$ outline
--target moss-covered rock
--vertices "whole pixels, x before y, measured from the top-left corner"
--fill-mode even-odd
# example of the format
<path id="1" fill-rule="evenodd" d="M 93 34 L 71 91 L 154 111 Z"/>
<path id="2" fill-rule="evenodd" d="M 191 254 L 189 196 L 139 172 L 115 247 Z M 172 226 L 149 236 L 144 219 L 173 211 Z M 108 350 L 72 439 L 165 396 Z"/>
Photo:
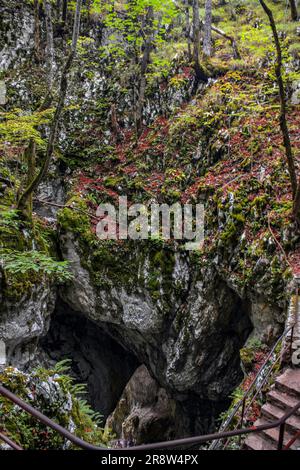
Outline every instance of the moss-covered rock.
<path id="1" fill-rule="evenodd" d="M 81 397 L 84 387 L 75 384 L 72 378 L 67 373 L 66 361 L 58 364 L 52 371 L 40 368 L 28 374 L 12 367 L 8 367 L 0 371 L 0 380 L 3 385 L 27 403 L 36 408 L 51 419 L 87 442 L 104 447 L 112 437 L 108 429 L 105 433 L 101 426 L 101 418 L 99 414 L 92 411 L 89 406 Z M 25 450 L 54 450 L 75 448 L 72 444 L 52 429 L 42 424 L 25 411 L 16 408 L 14 404 L 2 396 L 0 400 L 0 421 L 2 430 L 13 440 Z"/>

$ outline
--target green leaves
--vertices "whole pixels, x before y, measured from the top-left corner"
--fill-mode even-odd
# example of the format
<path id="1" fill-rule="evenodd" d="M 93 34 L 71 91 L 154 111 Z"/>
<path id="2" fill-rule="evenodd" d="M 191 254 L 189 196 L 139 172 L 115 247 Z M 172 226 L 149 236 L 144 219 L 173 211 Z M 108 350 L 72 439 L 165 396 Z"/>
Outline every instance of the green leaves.
<path id="1" fill-rule="evenodd" d="M 153 43 L 161 43 L 167 26 L 170 25 L 173 19 L 178 13 L 178 9 L 172 0 L 136 0 L 119 3 L 114 1 L 94 0 L 90 12 L 100 14 L 106 27 L 110 32 L 110 43 L 107 49 L 108 54 L 112 52 L 114 56 L 124 57 L 129 53 L 124 46 L 124 41 L 135 52 L 142 46 L 145 36 L 147 36 L 146 18 L 149 7 L 152 7 L 154 12 L 154 19 L 152 23 L 151 30 L 153 30 Z M 114 46 L 112 48 L 112 41 Z"/>
<path id="2" fill-rule="evenodd" d="M 1 227 L 9 227 L 18 229 L 19 227 L 19 221 L 18 217 L 19 217 L 18 211 L 15 209 L 6 209 L 5 206 L 0 206 L 1 215 L 0 220 L 0 233 L 1 231 Z"/>
<path id="3" fill-rule="evenodd" d="M 49 123 L 50 120 L 53 113 L 53 109 L 48 109 L 41 112 L 37 112 L 30 114 L 24 112 L 20 109 L 17 108 L 9 112 L 0 112 L 0 143 L 5 144 L 8 142 L 12 144 L 26 144 L 29 140 L 33 139 L 39 146 L 43 147 L 45 144 L 37 127 Z"/>
<path id="4" fill-rule="evenodd" d="M 24 274 L 29 272 L 42 273 L 54 278 L 61 282 L 70 280 L 73 276 L 69 268 L 69 263 L 66 261 L 57 261 L 43 253 L 35 250 L 22 252 L 5 249 L 0 251 L 0 262 L 2 263 L 5 270 L 13 274 Z"/>

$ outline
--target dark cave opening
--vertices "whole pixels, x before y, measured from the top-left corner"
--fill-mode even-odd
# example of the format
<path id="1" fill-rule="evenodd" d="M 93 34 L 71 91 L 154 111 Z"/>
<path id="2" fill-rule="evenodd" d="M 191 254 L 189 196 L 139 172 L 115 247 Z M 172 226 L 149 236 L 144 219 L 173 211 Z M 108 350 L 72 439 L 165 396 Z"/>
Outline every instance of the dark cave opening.
<path id="1" fill-rule="evenodd" d="M 249 304 L 243 301 L 232 291 L 227 288 L 227 295 L 223 302 L 215 299 L 216 308 L 218 312 L 218 324 L 203 343 L 203 338 L 197 342 L 193 354 L 196 358 L 202 354 L 206 355 L 205 368 L 199 376 L 199 390 L 176 394 L 172 389 L 166 389 L 166 399 L 171 405 L 159 411 L 159 420 L 155 414 L 155 419 L 159 424 L 166 411 L 171 413 L 172 422 L 168 429 L 159 430 L 155 427 L 156 433 L 154 441 L 163 440 L 171 436 L 175 437 L 196 435 L 215 431 L 218 426 L 217 421 L 221 412 L 227 409 L 230 403 L 230 395 L 233 389 L 242 379 L 243 374 L 240 365 L 239 350 L 245 342 L 253 328 L 249 315 Z M 72 361 L 71 372 L 77 382 L 87 384 L 87 398 L 94 410 L 100 412 L 104 423 L 118 405 L 125 388 L 140 365 L 145 362 L 139 354 L 139 361 L 137 356 L 121 345 L 117 328 L 111 323 L 107 332 L 106 324 L 100 326 L 82 314 L 75 311 L 59 297 L 57 301 L 55 312 L 52 316 L 49 330 L 46 336 L 40 340 L 40 345 L 49 360 L 55 362 L 68 358 Z M 136 430 L 130 425 L 138 442 L 150 428 L 148 421 L 143 420 L 146 412 L 150 415 L 156 407 L 155 403 L 145 405 L 138 394 L 128 400 L 126 413 L 121 420 L 120 416 L 114 420 L 119 421 L 115 426 L 121 436 L 121 422 L 130 422 L 137 415 L 141 423 Z M 151 387 L 160 387 L 152 375 Z M 136 380 L 129 387 L 136 387 Z M 147 434 L 147 443 L 151 436 Z M 134 345 L 133 338 L 130 343 Z"/>
<path id="2" fill-rule="evenodd" d="M 95 410 L 100 412 L 105 420 L 114 409 L 128 381 L 139 365 L 138 361 L 134 355 L 126 350 L 98 326 L 80 314 L 76 313 L 60 300 L 57 304 L 47 335 L 40 341 L 40 345 L 50 360 L 56 362 L 66 359 L 71 359 L 71 373 L 79 383 L 87 383 L 87 398 Z"/>

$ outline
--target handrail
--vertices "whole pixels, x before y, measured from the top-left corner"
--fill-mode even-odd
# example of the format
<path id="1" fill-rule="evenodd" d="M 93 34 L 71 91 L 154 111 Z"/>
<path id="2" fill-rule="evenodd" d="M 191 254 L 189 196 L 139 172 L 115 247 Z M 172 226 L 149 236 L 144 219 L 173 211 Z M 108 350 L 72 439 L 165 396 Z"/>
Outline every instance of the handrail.
<path id="1" fill-rule="evenodd" d="M 287 335 L 290 331 L 294 332 L 293 331 L 297 322 L 293 323 L 295 324 L 289 326 L 282 334 L 278 339 L 265 360 L 246 391 L 243 396 L 235 406 L 234 406 L 232 411 L 225 421 L 220 425 L 219 432 L 226 430 L 230 424 L 231 424 L 239 409 L 242 408 L 242 416 L 239 422 L 238 426 L 242 427 L 244 417 L 247 413 L 254 399 L 262 388 L 269 376 L 274 367 L 274 363 L 273 363 L 271 368 L 264 377 L 259 387 L 247 408 L 245 410 L 246 400 L 261 377 L 266 368 L 268 363 L 272 357 L 278 345 Z M 219 444 L 218 440 L 211 445 L 210 450 L 216 449 Z M 275 363 L 276 363 L 278 359 L 276 359 Z"/>
<path id="2" fill-rule="evenodd" d="M 97 447 L 84 441 L 71 433 L 57 423 L 53 421 L 42 413 L 18 397 L 13 393 L 4 387 L 5 386 L 0 385 L 0 394 L 4 396 L 21 408 L 27 412 L 41 422 L 47 426 L 53 429 L 70 441 L 74 443 L 74 444 L 87 450 L 105 450 L 106 448 Z"/>
<path id="3" fill-rule="evenodd" d="M 292 352 L 293 335 L 296 326 L 299 322 L 298 316 L 299 300 L 299 288 L 296 289 L 296 314 L 294 323 L 287 328 L 278 339 L 262 365 L 248 388 L 239 402 L 234 407 L 229 417 L 223 422 L 219 431 L 227 429 L 239 410 L 242 406 L 241 417 L 235 429 L 243 426 L 244 417 L 247 416 L 248 412 L 257 396 L 261 391 L 263 387 L 266 383 L 275 366 L 280 359 L 280 355 L 275 359 L 265 374 L 268 363 L 274 354 L 279 343 L 283 341 L 291 331 L 290 344 L 290 355 Z M 262 381 L 256 389 L 254 394 L 250 402 L 246 408 L 246 401 L 252 390 L 257 384 L 262 376 Z M 220 441 L 216 441 L 210 446 L 210 450 L 218 448 Z M 229 440 L 224 443 L 224 448 L 226 448 L 229 442 Z"/>
<path id="4" fill-rule="evenodd" d="M 53 429 L 70 441 L 79 447 L 88 450 L 108 451 L 115 450 L 144 450 L 165 449 L 190 445 L 203 444 L 210 441 L 253 433 L 257 433 L 266 430 L 279 427 L 282 429 L 287 419 L 295 413 L 300 407 L 300 400 L 295 406 L 279 419 L 263 425 L 247 428 L 193 437 L 161 442 L 150 444 L 140 445 L 122 449 L 112 449 L 105 447 L 96 446 L 81 439 L 71 433 L 67 430 L 21 399 L 4 387 L 5 386 L 0 385 L 0 394 L 4 396 L 11 401 L 47 426 Z M 20 446 L 17 445 L 6 436 L 0 433 L 0 439 L 3 440 L 13 448 L 20 447 L 16 450 L 22 450 Z M 278 449 L 282 450 L 283 439 L 278 442 Z"/>
<path id="5" fill-rule="evenodd" d="M 7 436 L 4 434 L 0 432 L 0 440 L 2 440 L 12 448 L 15 450 L 23 450 L 23 448 L 13 441 Z"/>

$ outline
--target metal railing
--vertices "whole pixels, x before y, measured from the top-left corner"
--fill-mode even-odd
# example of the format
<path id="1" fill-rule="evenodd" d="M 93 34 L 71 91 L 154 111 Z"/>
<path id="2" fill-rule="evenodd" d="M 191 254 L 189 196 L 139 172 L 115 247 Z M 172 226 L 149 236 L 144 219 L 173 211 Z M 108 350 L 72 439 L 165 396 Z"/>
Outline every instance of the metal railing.
<path id="1" fill-rule="evenodd" d="M 262 431 L 279 427 L 279 439 L 277 449 L 283 451 L 285 424 L 288 418 L 289 418 L 300 409 L 300 400 L 295 406 L 279 419 L 259 426 L 253 426 L 249 428 L 239 429 L 193 437 L 136 446 L 120 449 L 110 449 L 106 447 L 95 446 L 79 438 L 61 426 L 27 403 L 22 400 L 13 393 L 0 384 L 0 394 L 21 408 L 42 423 L 56 431 L 65 438 L 80 448 L 87 450 L 104 451 L 119 450 L 123 451 L 142 450 L 149 450 L 168 449 L 178 447 L 184 447 L 204 444 L 208 442 L 223 439 L 227 439 L 236 436 L 241 436 L 253 433 L 258 433 Z M 18 450 L 23 450 L 21 446 L 14 442 L 1 431 L 0 438 L 13 449 Z M 295 439 L 289 442 L 286 446 L 291 446 L 298 437 L 296 435 Z"/>
<path id="2" fill-rule="evenodd" d="M 268 380 L 281 358 L 279 353 L 276 357 L 276 350 L 280 344 L 290 332 L 293 339 L 293 333 L 296 323 L 295 323 L 287 328 L 279 338 L 271 350 L 246 391 L 244 392 L 243 396 L 233 408 L 228 417 L 224 420 L 219 429 L 219 433 L 226 431 L 237 417 L 239 412 L 241 413 L 237 425 L 235 429 L 243 428 L 244 420 L 258 395 L 266 384 Z M 215 442 L 210 446 L 210 450 L 214 450 L 219 448 L 223 445 L 220 440 Z M 292 352 L 292 340 L 290 346 L 290 355 Z M 223 444 L 226 448 L 229 442 L 229 440 Z"/>
<path id="3" fill-rule="evenodd" d="M 238 423 L 235 429 L 243 428 L 245 418 L 251 408 L 257 397 L 261 392 L 263 387 L 265 386 L 276 366 L 282 358 L 281 359 L 281 354 L 276 355 L 276 350 L 280 344 L 287 338 L 290 332 L 289 343 L 289 356 L 291 361 L 294 335 L 295 330 L 299 327 L 299 281 L 297 281 L 298 287 L 297 285 L 295 296 L 295 309 L 292 308 L 293 324 L 286 328 L 273 347 L 251 383 L 241 399 L 233 408 L 229 416 L 224 421 L 219 429 L 219 432 L 226 431 L 238 415 L 239 411 L 241 414 Z M 214 441 L 209 450 L 219 449 L 223 442 L 219 441 Z M 225 449 L 230 441 L 228 440 L 223 445 Z"/>

